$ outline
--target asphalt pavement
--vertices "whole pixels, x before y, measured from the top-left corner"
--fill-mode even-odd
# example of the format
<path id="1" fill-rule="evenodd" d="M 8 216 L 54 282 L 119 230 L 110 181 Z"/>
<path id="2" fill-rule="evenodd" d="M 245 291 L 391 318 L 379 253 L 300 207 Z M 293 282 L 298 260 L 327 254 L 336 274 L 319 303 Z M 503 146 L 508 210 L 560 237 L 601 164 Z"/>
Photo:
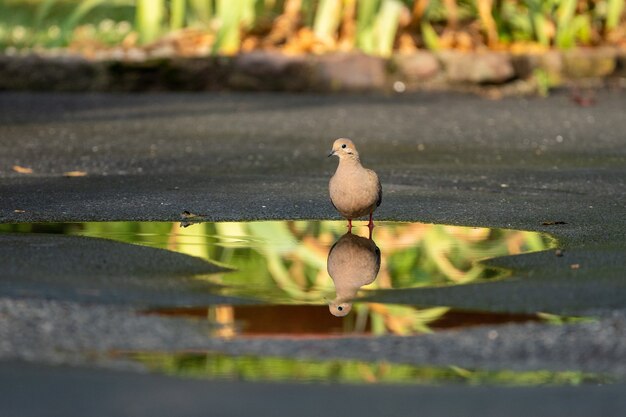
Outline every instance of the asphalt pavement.
<path id="1" fill-rule="evenodd" d="M 249 94 L 0 94 L 0 222 L 140 220 L 179 220 L 184 209 L 217 220 L 298 219 L 337 219 L 327 196 L 327 182 L 337 162 L 325 157 L 335 137 L 350 137 L 357 144 L 364 164 L 380 173 L 385 197 L 376 218 L 543 231 L 554 236 L 564 256 L 549 251 L 488 261 L 514 270 L 506 280 L 455 287 L 416 289 L 407 293 L 374 295 L 379 301 L 507 312 L 537 312 L 596 317 L 595 322 L 566 325 L 524 324 L 443 332 L 424 337 L 337 341 L 232 343 L 217 342 L 179 320 L 137 315 L 135 308 L 150 296 L 162 300 L 191 297 L 199 288 L 172 285 L 172 277 L 206 267 L 183 257 L 166 257 L 147 251 L 129 251 L 112 244 L 74 245 L 37 236 L 18 242 L 4 236 L 0 254 L 4 271 L 0 283 L 0 383 L 1 415 L 64 415 L 84 415 L 84 408 L 62 405 L 70 392 L 90 410 L 131 410 L 130 399 L 110 387 L 129 387 L 154 408 L 139 408 L 127 415 L 172 415 L 171 407 L 184 402 L 194 416 L 213 405 L 220 415 L 245 415 L 245 410 L 228 406 L 225 399 L 241 395 L 258 405 L 259 415 L 283 415 L 311 403 L 338 404 L 336 416 L 357 409 L 363 415 L 406 415 L 407 409 L 423 410 L 425 415 L 620 415 L 626 414 L 621 385 L 544 388 L 453 387 L 391 388 L 352 387 L 332 388 L 322 384 L 288 385 L 204 382 L 100 369 L 124 365 L 105 360 L 93 365 L 93 353 L 125 348 L 160 350 L 211 349 L 231 354 L 268 353 L 289 357 L 332 357 L 515 370 L 553 369 L 605 373 L 624 382 L 626 290 L 626 95 L 617 91 L 598 91 L 594 106 L 580 107 L 564 91 L 545 98 L 507 98 L 495 101 L 468 95 L 426 94 L 400 96 Z M 93 274 L 105 289 L 96 295 L 77 289 L 71 270 L 99 270 L 88 255 L 95 252 L 126 260 L 126 265 L 113 265 L 110 275 Z M 137 266 L 150 261 L 163 278 L 147 286 Z M 263 400 L 265 391 L 284 392 L 288 408 Z M 120 398 L 120 405 L 98 408 L 107 398 Z M 375 390 L 381 410 L 367 406 Z M 41 407 L 27 400 L 33 392 L 42 398 Z M 164 391 L 185 393 L 175 397 L 160 396 Z M 85 176 L 67 177 L 70 171 L 84 172 Z M 66 292 L 56 283 L 67 279 Z M 46 257 L 36 250 L 45 246 Z M 202 392 L 213 392 L 199 401 Z M 55 279 L 48 272 L 59 269 Z M 339 392 L 348 393 L 342 403 Z M 64 390 L 65 383 L 77 391 Z"/>

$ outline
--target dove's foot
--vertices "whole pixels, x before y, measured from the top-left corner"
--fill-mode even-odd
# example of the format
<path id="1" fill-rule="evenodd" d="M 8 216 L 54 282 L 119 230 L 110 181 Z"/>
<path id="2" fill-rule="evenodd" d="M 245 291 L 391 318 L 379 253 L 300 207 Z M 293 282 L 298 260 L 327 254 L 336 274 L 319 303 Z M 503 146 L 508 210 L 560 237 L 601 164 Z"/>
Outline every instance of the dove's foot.
<path id="1" fill-rule="evenodd" d="M 372 213 L 370 213 L 369 221 L 368 225 L 369 231 L 369 237 L 371 240 L 372 236 L 372 233 L 375 226 L 372 217 Z"/>

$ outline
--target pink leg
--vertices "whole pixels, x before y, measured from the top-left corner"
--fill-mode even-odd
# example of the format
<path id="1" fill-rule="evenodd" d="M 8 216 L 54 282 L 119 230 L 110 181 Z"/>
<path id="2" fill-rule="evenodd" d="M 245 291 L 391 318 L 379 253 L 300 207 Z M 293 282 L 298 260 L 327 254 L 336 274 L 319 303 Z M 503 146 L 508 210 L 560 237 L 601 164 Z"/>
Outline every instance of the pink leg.
<path id="1" fill-rule="evenodd" d="M 348 219 L 348 232 L 352 233 L 351 232 L 352 228 L 352 219 Z"/>
<path id="2" fill-rule="evenodd" d="M 373 222 L 373 221 L 372 217 L 373 213 L 370 213 L 368 226 L 369 230 L 369 236 L 370 240 L 372 237 L 372 233 L 375 226 Z"/>

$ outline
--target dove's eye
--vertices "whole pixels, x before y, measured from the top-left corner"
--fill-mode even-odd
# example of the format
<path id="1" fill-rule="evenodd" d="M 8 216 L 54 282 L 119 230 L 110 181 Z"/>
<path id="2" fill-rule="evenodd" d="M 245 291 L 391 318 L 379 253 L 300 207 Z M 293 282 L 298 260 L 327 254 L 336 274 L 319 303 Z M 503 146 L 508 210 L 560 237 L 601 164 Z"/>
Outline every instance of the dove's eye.
<path id="1" fill-rule="evenodd" d="M 338 310 L 341 311 L 343 310 L 343 307 L 339 306 L 338 305 Z"/>
<path id="2" fill-rule="evenodd" d="M 343 145 L 340 147 L 345 148 L 348 146 L 346 144 L 341 144 Z"/>

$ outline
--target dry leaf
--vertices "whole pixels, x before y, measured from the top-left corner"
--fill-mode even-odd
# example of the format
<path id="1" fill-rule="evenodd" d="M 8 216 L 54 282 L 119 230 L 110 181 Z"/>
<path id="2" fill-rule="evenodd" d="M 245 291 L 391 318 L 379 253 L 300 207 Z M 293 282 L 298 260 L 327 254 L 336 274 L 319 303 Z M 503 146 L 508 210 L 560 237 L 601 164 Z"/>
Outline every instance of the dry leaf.
<path id="1" fill-rule="evenodd" d="M 182 219 L 183 219 L 180 225 L 181 227 L 185 228 L 194 224 L 199 223 L 203 221 L 203 217 L 200 215 L 195 214 L 190 212 L 186 210 L 184 210 L 181 214 Z"/>
<path id="2" fill-rule="evenodd" d="M 198 215 L 192 213 L 186 210 L 185 210 L 181 213 L 181 217 L 185 218 L 189 218 L 198 217 Z"/>
<path id="3" fill-rule="evenodd" d="M 32 174 L 33 172 L 34 171 L 30 168 L 24 167 L 18 165 L 14 165 L 12 168 L 14 171 L 23 174 Z"/>
<path id="4" fill-rule="evenodd" d="M 87 172 L 81 171 L 68 171 L 70 172 L 65 172 L 64 171 L 63 176 L 68 177 L 82 177 L 87 175 Z"/>

